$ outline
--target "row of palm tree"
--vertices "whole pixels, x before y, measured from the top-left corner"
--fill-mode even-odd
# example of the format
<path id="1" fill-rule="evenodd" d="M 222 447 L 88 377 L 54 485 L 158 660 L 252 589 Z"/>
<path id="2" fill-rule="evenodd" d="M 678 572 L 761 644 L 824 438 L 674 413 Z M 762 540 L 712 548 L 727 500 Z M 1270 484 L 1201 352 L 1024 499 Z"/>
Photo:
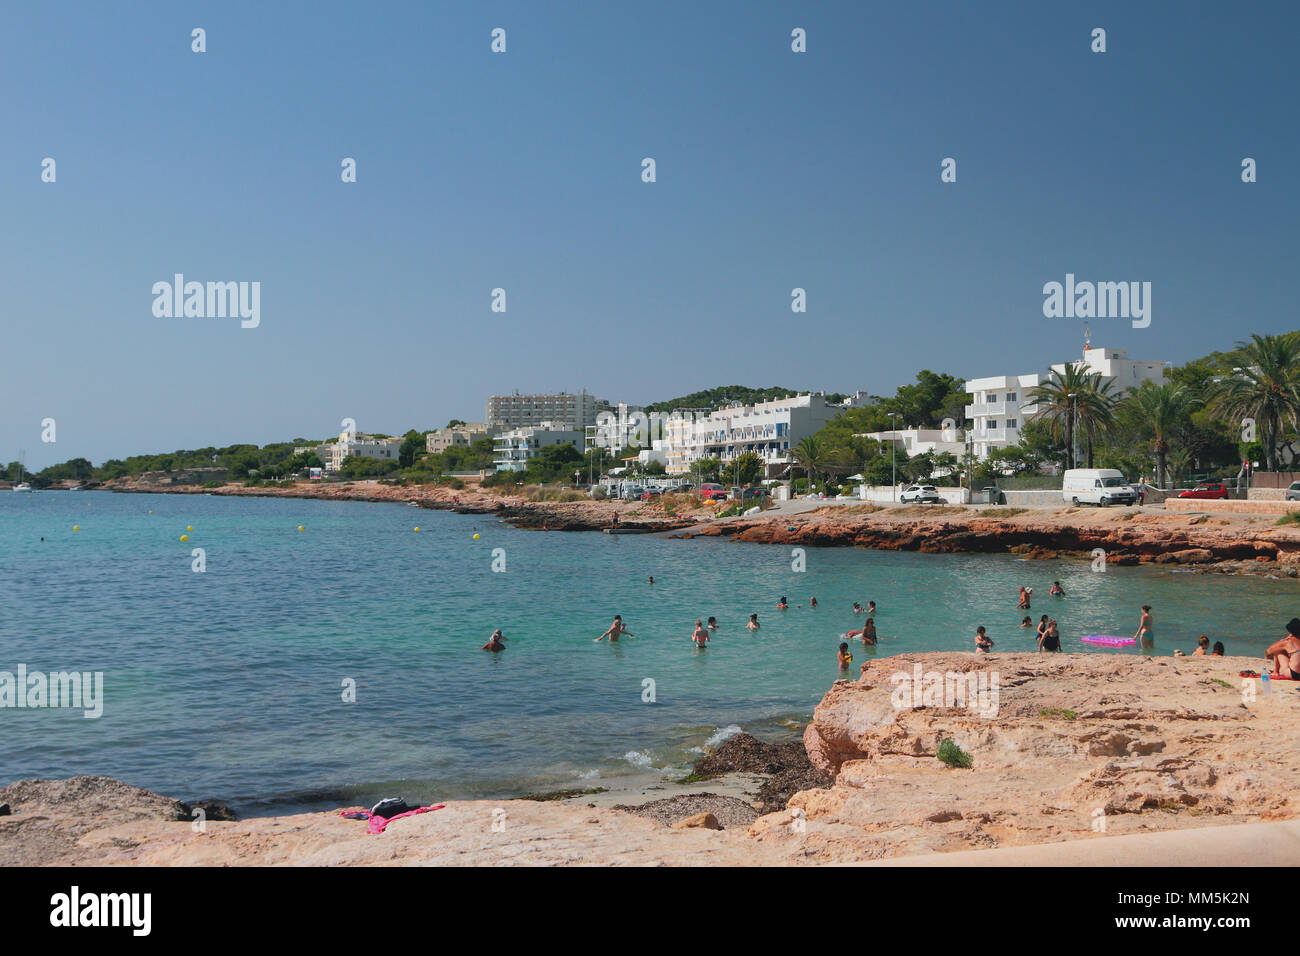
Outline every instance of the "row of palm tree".
<path id="1" fill-rule="evenodd" d="M 1300 416 L 1300 334 L 1273 336 L 1252 335 L 1252 341 L 1237 343 L 1245 365 L 1199 389 L 1175 382 L 1149 383 L 1123 394 L 1116 393 L 1113 382 L 1077 363 L 1066 364 L 1063 371 L 1052 370 L 1049 380 L 1029 391 L 1028 397 L 1040 407 L 1040 418 L 1069 451 L 1073 463 L 1077 438 L 1085 438 L 1088 468 L 1093 466 L 1096 442 L 1126 426 L 1139 428 L 1147 436 L 1156 460 L 1156 482 L 1163 487 L 1167 483 L 1172 443 L 1178 431 L 1198 408 L 1207 407 L 1227 419 L 1253 420 L 1261 437 L 1268 470 L 1278 470 L 1278 443 L 1289 423 L 1294 429 Z"/>

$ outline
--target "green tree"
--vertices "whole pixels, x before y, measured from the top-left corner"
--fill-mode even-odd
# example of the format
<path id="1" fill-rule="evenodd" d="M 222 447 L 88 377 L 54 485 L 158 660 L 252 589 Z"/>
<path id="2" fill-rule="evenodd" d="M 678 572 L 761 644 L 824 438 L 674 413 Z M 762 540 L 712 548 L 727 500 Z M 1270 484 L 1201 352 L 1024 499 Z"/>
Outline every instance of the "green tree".
<path id="1" fill-rule="evenodd" d="M 426 451 L 426 441 L 423 434 L 414 430 L 406 432 L 400 445 L 398 461 L 401 468 L 411 468 L 417 457 Z"/>
<path id="2" fill-rule="evenodd" d="M 1278 449 L 1286 424 L 1295 427 L 1300 409 L 1300 339 L 1294 334 L 1267 336 L 1253 334 L 1250 343 L 1238 342 L 1242 365 L 1212 385 L 1210 392 L 1212 402 L 1222 413 L 1235 419 L 1254 418 L 1258 435 L 1263 444 L 1267 470 L 1278 471 Z"/>
<path id="3" fill-rule="evenodd" d="M 1167 461 L 1173 438 L 1190 418 L 1194 400 L 1192 393 L 1184 386 L 1167 381 L 1159 385 L 1147 380 L 1137 389 L 1129 393 L 1121 410 L 1124 425 L 1148 441 L 1156 459 L 1156 482 L 1159 487 L 1166 487 L 1168 475 Z"/>
<path id="4" fill-rule="evenodd" d="M 745 452 L 735 457 L 727 466 L 727 474 L 737 485 L 748 486 L 759 480 L 764 471 L 764 460 L 754 452 Z"/>
<path id="5" fill-rule="evenodd" d="M 1078 429 L 1082 429 L 1086 438 L 1089 468 L 1092 464 L 1094 441 L 1099 434 L 1108 433 L 1114 425 L 1115 408 L 1117 401 L 1112 382 L 1104 382 L 1100 373 L 1090 371 L 1080 363 L 1066 363 L 1063 371 L 1052 369 L 1047 381 L 1031 389 L 1027 397 L 1040 407 L 1037 420 L 1043 423 L 1055 437 L 1062 437 L 1071 462 L 1075 461 L 1074 452 Z"/>

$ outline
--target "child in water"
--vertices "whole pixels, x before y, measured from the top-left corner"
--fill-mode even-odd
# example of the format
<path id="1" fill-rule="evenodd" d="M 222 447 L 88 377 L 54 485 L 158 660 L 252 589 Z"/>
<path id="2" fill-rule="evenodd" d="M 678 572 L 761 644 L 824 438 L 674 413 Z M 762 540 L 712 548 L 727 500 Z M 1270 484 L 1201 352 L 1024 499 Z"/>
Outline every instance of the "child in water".
<path id="1" fill-rule="evenodd" d="M 841 642 L 838 651 L 838 662 L 840 671 L 847 671 L 849 665 L 852 661 L 852 655 L 848 649 L 848 644 L 845 642 Z"/>

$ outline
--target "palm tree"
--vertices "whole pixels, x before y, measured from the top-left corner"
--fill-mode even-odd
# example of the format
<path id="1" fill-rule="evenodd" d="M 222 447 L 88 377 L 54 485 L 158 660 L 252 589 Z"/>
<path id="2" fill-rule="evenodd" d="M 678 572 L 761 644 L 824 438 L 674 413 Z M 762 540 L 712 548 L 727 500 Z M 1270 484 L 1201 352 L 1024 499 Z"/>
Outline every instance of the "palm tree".
<path id="1" fill-rule="evenodd" d="M 1039 418 L 1043 420 L 1055 438 L 1063 438 L 1071 463 L 1074 464 L 1074 450 L 1077 426 L 1083 426 L 1088 437 L 1088 455 L 1090 468 L 1092 463 L 1093 441 L 1097 434 L 1109 431 L 1113 424 L 1117 396 L 1112 392 L 1113 382 L 1103 382 L 1101 373 L 1091 371 L 1081 362 L 1065 364 L 1063 372 L 1053 368 L 1047 381 L 1031 389 L 1027 395 L 1031 402 L 1040 406 Z"/>
<path id="2" fill-rule="evenodd" d="M 804 469 L 809 479 L 809 492 L 811 493 L 816 473 L 823 465 L 824 453 L 821 441 L 812 435 L 801 440 L 792 451 L 792 456 L 796 464 Z"/>
<path id="3" fill-rule="evenodd" d="M 1267 471 L 1278 471 L 1278 449 L 1284 426 L 1288 422 L 1295 428 L 1300 408 L 1300 337 L 1290 334 L 1275 336 L 1262 336 L 1254 334 L 1250 343 L 1237 343 L 1246 365 L 1211 386 L 1210 396 L 1217 409 L 1233 418 L 1253 418 L 1259 427 L 1266 459 Z"/>
<path id="4" fill-rule="evenodd" d="M 1156 383 L 1145 380 L 1140 388 L 1130 393 L 1125 402 L 1125 412 L 1135 429 L 1149 436 L 1156 459 L 1157 469 L 1156 482 L 1159 487 L 1165 487 L 1167 475 L 1167 462 L 1172 437 L 1189 418 L 1196 400 L 1194 393 L 1185 386 L 1170 382 Z"/>

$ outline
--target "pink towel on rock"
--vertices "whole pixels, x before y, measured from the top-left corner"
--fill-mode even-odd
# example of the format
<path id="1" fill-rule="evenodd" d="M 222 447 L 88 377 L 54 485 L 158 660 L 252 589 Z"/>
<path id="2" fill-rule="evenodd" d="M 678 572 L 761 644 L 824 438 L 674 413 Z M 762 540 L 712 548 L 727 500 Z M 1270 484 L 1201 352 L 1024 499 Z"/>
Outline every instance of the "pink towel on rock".
<path id="1" fill-rule="evenodd" d="M 383 833 L 388 824 L 392 821 L 437 810 L 443 809 L 445 804 L 421 807 L 395 815 L 389 818 L 375 816 L 366 811 L 359 811 L 366 815 L 367 823 L 367 834 L 378 834 Z M 357 811 L 341 811 L 339 816 L 346 816 Z"/>

